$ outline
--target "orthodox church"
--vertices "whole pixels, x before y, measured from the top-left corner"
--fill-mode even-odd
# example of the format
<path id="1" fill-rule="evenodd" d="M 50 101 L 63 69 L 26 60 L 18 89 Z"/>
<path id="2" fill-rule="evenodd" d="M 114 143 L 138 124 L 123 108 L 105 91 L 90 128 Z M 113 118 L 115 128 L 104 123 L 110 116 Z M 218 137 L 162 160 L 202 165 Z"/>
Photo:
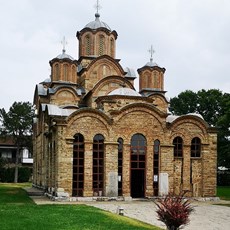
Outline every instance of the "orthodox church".
<path id="1" fill-rule="evenodd" d="M 169 111 L 169 101 L 165 95 L 164 82 L 165 69 L 151 60 L 137 69 L 139 84 L 139 93 L 134 88 L 135 73 L 132 69 L 121 67 L 120 60 L 116 58 L 116 41 L 119 34 L 100 19 L 100 15 L 96 12 L 95 20 L 89 23 L 82 29 L 76 33 L 79 44 L 79 55 L 77 60 L 72 57 L 63 49 L 62 53 L 50 61 L 51 71 L 50 78 L 36 85 L 34 96 L 34 104 L 36 108 L 36 115 L 33 126 L 34 166 L 33 185 L 41 188 L 54 197 L 66 197 L 78 199 L 104 197 L 120 197 L 126 199 L 161 196 L 171 193 L 178 194 L 182 191 L 187 191 L 187 196 L 198 197 L 210 197 L 216 195 L 216 180 L 217 140 L 216 130 L 208 125 L 199 114 L 188 114 L 181 116 L 172 115 Z"/>

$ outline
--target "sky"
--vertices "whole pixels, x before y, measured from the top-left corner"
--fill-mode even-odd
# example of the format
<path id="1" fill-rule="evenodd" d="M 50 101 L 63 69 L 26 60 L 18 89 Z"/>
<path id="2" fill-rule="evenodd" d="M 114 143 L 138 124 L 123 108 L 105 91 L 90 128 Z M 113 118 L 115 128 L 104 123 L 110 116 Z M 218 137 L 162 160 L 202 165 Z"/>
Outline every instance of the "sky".
<path id="1" fill-rule="evenodd" d="M 118 33 L 116 58 L 121 59 L 120 63 L 124 68 L 129 67 L 135 70 L 144 66 L 151 59 L 148 51 L 152 44 L 154 51 L 153 60 L 161 67 L 166 68 L 165 77 L 166 97 L 171 98 L 186 90 L 191 90 L 195 92 L 202 89 L 218 89 L 225 93 L 230 93 L 230 0 L 115 0 L 100 0 L 100 20 L 108 24 L 110 28 Z M 76 32 L 82 30 L 86 24 L 95 19 L 96 5 L 97 0 L 0 0 L 0 27 L 1 31 L 0 42 L 0 90 L 1 94 L 0 107 L 7 111 L 13 102 L 28 101 L 33 103 L 33 98 L 35 86 L 50 76 L 50 68 L 49 61 L 62 53 L 62 46 L 61 42 L 64 36 L 67 40 L 66 53 L 78 60 L 78 41 L 76 37 Z M 134 84 L 138 91 L 138 73 Z"/>

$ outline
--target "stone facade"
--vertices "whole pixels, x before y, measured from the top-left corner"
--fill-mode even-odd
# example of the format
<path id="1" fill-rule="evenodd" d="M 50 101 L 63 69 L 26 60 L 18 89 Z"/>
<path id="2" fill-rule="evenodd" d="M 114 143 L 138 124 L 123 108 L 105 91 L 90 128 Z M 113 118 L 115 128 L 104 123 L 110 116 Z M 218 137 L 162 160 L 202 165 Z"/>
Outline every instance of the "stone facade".
<path id="1" fill-rule="evenodd" d="M 46 189 L 48 193 L 54 196 L 79 197 L 91 197 L 95 196 L 116 197 L 120 196 L 126 199 L 133 197 L 149 197 L 165 195 L 169 192 L 178 194 L 183 191 L 188 191 L 188 196 L 201 197 L 216 196 L 216 161 L 217 157 L 216 148 L 216 130 L 212 128 L 197 114 L 189 114 L 182 116 L 174 116 L 168 112 L 169 102 L 165 96 L 164 85 L 164 76 L 165 70 L 151 61 L 138 70 L 139 78 L 139 93 L 135 91 L 134 84 L 135 75 L 131 69 L 122 67 L 115 57 L 117 33 L 100 20 L 100 15 L 96 14 L 95 21 L 88 23 L 77 35 L 79 42 L 79 59 L 77 60 L 66 54 L 65 50 L 55 58 L 50 61 L 51 69 L 51 78 L 47 79 L 36 86 L 34 97 L 34 101 L 37 111 L 37 117 L 34 121 L 34 172 L 33 181 L 34 185 Z"/>

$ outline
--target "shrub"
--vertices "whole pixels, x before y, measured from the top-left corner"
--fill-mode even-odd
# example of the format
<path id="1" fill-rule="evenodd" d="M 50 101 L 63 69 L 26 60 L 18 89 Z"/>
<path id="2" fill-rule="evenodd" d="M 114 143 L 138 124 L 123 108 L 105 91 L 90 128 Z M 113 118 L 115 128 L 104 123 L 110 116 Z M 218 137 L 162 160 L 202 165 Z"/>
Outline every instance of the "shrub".
<path id="1" fill-rule="evenodd" d="M 154 203 L 156 203 L 157 209 L 158 220 L 162 221 L 166 225 L 168 230 L 178 230 L 183 225 L 185 225 L 189 223 L 189 217 L 190 213 L 194 211 L 194 209 L 189 200 L 184 199 L 184 195 L 186 193 L 182 193 L 184 194 L 177 195 L 170 194 L 163 198 Z"/>
<path id="2" fill-rule="evenodd" d="M 230 186 L 230 170 L 226 170 L 228 171 L 218 171 L 217 176 L 217 185 L 220 186 Z"/>
<path id="3" fill-rule="evenodd" d="M 13 167 L 11 168 L 1 168 L 0 171 L 0 181 L 3 182 L 11 183 L 14 182 L 14 176 L 15 168 Z M 19 183 L 24 182 L 28 182 L 30 180 L 32 173 L 32 168 L 26 167 L 19 167 L 18 170 L 18 181 Z"/>
<path id="4" fill-rule="evenodd" d="M 14 181 L 14 170 L 16 169 L 12 168 L 3 168 L 2 167 L 1 172 L 0 178 L 1 182 L 5 182 L 9 183 L 8 182 L 10 183 Z"/>
<path id="5" fill-rule="evenodd" d="M 19 170 L 18 178 L 18 182 L 28 182 L 30 180 L 32 173 L 32 169 L 28 167 L 20 167 Z"/>

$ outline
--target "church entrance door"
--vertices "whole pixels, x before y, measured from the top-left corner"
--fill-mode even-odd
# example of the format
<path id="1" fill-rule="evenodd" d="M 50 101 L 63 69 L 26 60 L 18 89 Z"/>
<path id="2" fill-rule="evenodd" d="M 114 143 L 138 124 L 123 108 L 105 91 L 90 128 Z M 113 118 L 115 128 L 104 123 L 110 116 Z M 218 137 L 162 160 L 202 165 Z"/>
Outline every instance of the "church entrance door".
<path id="1" fill-rule="evenodd" d="M 134 169 L 132 170 L 131 171 L 131 197 L 134 198 L 143 198 L 145 195 L 145 170 L 140 169 L 138 170 Z"/>
<path id="2" fill-rule="evenodd" d="M 137 133 L 138 134 L 133 135 L 131 139 L 131 155 L 130 159 L 131 163 L 130 179 L 130 183 L 131 195 L 134 198 L 140 198 L 145 196 L 145 181 L 146 161 L 146 148 L 147 144 L 145 136 L 141 134 Z"/>

